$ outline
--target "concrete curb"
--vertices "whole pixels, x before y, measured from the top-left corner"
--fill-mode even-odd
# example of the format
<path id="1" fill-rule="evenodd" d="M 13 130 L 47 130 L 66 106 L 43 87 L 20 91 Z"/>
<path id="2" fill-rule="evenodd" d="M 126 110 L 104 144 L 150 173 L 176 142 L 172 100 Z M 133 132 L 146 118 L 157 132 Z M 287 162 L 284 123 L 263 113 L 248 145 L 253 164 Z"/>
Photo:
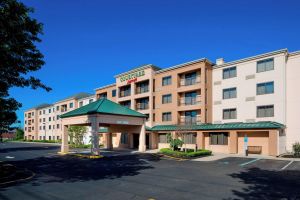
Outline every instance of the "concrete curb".
<path id="1" fill-rule="evenodd" d="M 49 145 L 47 144 L 54 145 L 59 145 L 59 146 L 62 144 L 58 143 L 51 143 L 37 142 L 32 142 L 18 141 L 10 141 L 8 142 L 19 143 L 34 144 L 45 144 Z"/>

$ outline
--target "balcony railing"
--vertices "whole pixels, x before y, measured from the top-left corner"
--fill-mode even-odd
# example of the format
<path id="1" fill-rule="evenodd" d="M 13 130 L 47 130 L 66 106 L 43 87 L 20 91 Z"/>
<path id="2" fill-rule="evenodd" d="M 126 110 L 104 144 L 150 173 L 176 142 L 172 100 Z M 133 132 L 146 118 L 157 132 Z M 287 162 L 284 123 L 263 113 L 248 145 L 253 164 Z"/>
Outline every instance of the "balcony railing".
<path id="1" fill-rule="evenodd" d="M 195 116 L 197 117 L 181 117 L 180 122 L 181 125 L 193 125 L 201 123 L 201 121 L 200 116 Z"/>
<path id="2" fill-rule="evenodd" d="M 149 92 L 149 87 L 143 87 L 145 88 L 141 87 L 143 88 L 136 88 L 135 94 L 140 94 L 144 93 Z"/>
<path id="3" fill-rule="evenodd" d="M 149 109 L 149 104 L 141 103 L 137 103 L 136 106 L 136 110 L 145 110 Z"/>
<path id="4" fill-rule="evenodd" d="M 195 105 L 197 105 L 201 103 L 200 98 L 200 96 L 196 96 L 198 97 L 184 97 L 180 98 L 179 106 Z"/>
<path id="5" fill-rule="evenodd" d="M 180 86 L 186 86 L 195 85 L 200 83 L 200 76 L 195 77 L 197 78 L 185 78 L 180 80 Z"/>
<path id="6" fill-rule="evenodd" d="M 129 91 L 122 91 L 119 93 L 119 97 L 126 97 L 131 95 L 131 92 Z"/>

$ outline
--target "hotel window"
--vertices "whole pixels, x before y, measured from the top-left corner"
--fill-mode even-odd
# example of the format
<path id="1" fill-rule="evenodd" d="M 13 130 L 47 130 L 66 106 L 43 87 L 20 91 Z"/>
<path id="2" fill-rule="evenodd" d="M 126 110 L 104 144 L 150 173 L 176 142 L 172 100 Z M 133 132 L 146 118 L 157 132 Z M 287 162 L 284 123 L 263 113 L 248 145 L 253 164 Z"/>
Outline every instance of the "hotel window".
<path id="1" fill-rule="evenodd" d="M 149 109 L 149 98 L 140 98 L 142 99 L 137 99 L 136 102 L 136 109 L 139 110 L 144 110 Z"/>
<path id="2" fill-rule="evenodd" d="M 210 139 L 210 145 L 228 145 L 228 133 L 209 133 Z"/>
<path id="3" fill-rule="evenodd" d="M 39 122 L 42 122 L 42 119 L 40 117 Z"/>
<path id="4" fill-rule="evenodd" d="M 57 136 L 57 140 L 59 140 L 59 136 Z"/>
<path id="5" fill-rule="evenodd" d="M 128 133 L 121 133 L 121 144 L 128 144 Z"/>
<path id="6" fill-rule="evenodd" d="M 59 114 L 58 116 L 57 114 L 56 119 L 59 120 L 60 118 Z"/>
<path id="7" fill-rule="evenodd" d="M 69 105 L 69 108 L 73 108 L 73 103 L 72 101 Z"/>
<path id="8" fill-rule="evenodd" d="M 223 109 L 223 118 L 224 120 L 229 119 L 236 119 L 237 117 L 237 112 L 236 108 L 232 108 L 230 109 Z"/>
<path id="9" fill-rule="evenodd" d="M 162 104 L 171 103 L 172 101 L 172 95 L 170 94 L 165 94 L 167 95 L 163 95 L 162 98 Z"/>
<path id="10" fill-rule="evenodd" d="M 27 131 L 27 127 L 25 127 L 25 131 Z"/>
<path id="11" fill-rule="evenodd" d="M 53 116 L 53 122 L 55 120 L 55 116 Z"/>
<path id="12" fill-rule="evenodd" d="M 145 93 L 149 91 L 149 81 L 147 80 L 148 81 L 144 81 L 142 82 L 136 83 L 136 94 L 138 94 Z"/>
<path id="13" fill-rule="evenodd" d="M 93 99 L 91 99 L 90 98 L 89 103 L 92 103 L 93 101 Z"/>
<path id="14" fill-rule="evenodd" d="M 236 77 L 237 73 L 236 72 L 236 67 L 231 67 L 229 68 L 223 69 L 223 79 L 227 79 L 231 78 Z"/>
<path id="15" fill-rule="evenodd" d="M 43 118 L 43 122 L 45 122 L 45 118 Z"/>
<path id="16" fill-rule="evenodd" d="M 185 74 L 184 83 L 185 86 L 191 85 L 195 85 L 197 82 L 197 73 L 195 72 L 191 72 L 193 73 L 189 73 Z"/>
<path id="17" fill-rule="evenodd" d="M 271 94 L 274 93 L 274 82 L 264 82 L 266 83 L 261 83 L 257 84 L 257 95 Z"/>
<path id="18" fill-rule="evenodd" d="M 162 121 L 172 121 L 172 113 L 170 112 L 164 112 L 166 113 L 162 113 Z"/>
<path id="19" fill-rule="evenodd" d="M 166 76 L 168 77 L 163 77 L 162 80 L 162 86 L 171 85 L 172 83 L 172 77 L 170 76 Z"/>
<path id="20" fill-rule="evenodd" d="M 124 97 L 132 95 L 131 94 L 131 85 L 127 85 L 127 86 L 120 87 L 119 92 L 119 97 Z"/>
<path id="21" fill-rule="evenodd" d="M 196 137 L 197 137 L 196 133 L 184 133 L 183 138 L 184 144 L 196 144 Z"/>
<path id="22" fill-rule="evenodd" d="M 197 104 L 197 92 L 195 91 L 193 92 L 188 92 L 184 94 L 184 104 L 187 105 L 193 105 Z"/>
<path id="23" fill-rule="evenodd" d="M 25 124 L 27 124 L 27 121 L 25 119 Z"/>
<path id="24" fill-rule="evenodd" d="M 56 128 L 59 129 L 60 125 L 58 124 L 57 123 Z"/>
<path id="25" fill-rule="evenodd" d="M 257 106 L 257 116 L 258 118 L 267 117 L 274 117 L 274 105 L 265 105 L 263 106 Z"/>
<path id="26" fill-rule="evenodd" d="M 45 110 L 43 110 L 43 114 L 45 114 Z"/>
<path id="27" fill-rule="evenodd" d="M 184 124 L 196 124 L 198 122 L 197 117 L 197 111 L 185 111 L 184 114 Z"/>
<path id="28" fill-rule="evenodd" d="M 49 125 L 49 130 L 51 130 L 51 125 Z"/>
<path id="29" fill-rule="evenodd" d="M 79 102 L 79 107 L 82 107 L 83 106 L 83 102 L 81 102 L 83 101 Z"/>
<path id="30" fill-rule="evenodd" d="M 39 111 L 39 114 L 42 115 L 42 111 Z"/>
<path id="31" fill-rule="evenodd" d="M 53 129 L 55 129 L 55 125 L 53 125 Z"/>
<path id="32" fill-rule="evenodd" d="M 43 130 L 45 130 L 45 126 L 43 126 Z"/>
<path id="33" fill-rule="evenodd" d="M 34 112 L 32 112 L 32 116 L 34 116 Z"/>
<path id="34" fill-rule="evenodd" d="M 27 117 L 27 114 L 25 112 L 25 117 Z"/>
<path id="35" fill-rule="evenodd" d="M 50 122 L 51 121 L 51 117 L 50 116 L 48 121 Z"/>
<path id="36" fill-rule="evenodd" d="M 257 73 L 263 72 L 267 71 L 274 70 L 274 60 L 275 59 L 272 58 L 263 60 L 257 62 Z"/>
<path id="37" fill-rule="evenodd" d="M 55 108 L 53 107 L 52 109 L 54 113 L 55 109 Z"/>
<path id="38" fill-rule="evenodd" d="M 52 108 L 48 109 L 48 112 L 51 113 L 51 109 Z"/>
<path id="39" fill-rule="evenodd" d="M 131 101 L 130 100 L 128 101 L 120 102 L 120 105 L 130 108 L 131 108 Z"/>
<path id="40" fill-rule="evenodd" d="M 159 143 L 168 143 L 168 139 L 167 134 L 169 133 L 159 133 L 158 137 L 159 136 L 158 140 L 159 138 Z"/>
<path id="41" fill-rule="evenodd" d="M 116 95 L 116 90 L 114 90 L 116 89 L 112 90 L 112 97 L 115 97 Z"/>
<path id="42" fill-rule="evenodd" d="M 56 106 L 56 111 L 59 111 L 59 106 Z"/>
<path id="43" fill-rule="evenodd" d="M 32 130 L 34 130 L 34 127 L 32 127 Z"/>
<path id="44" fill-rule="evenodd" d="M 227 99 L 236 98 L 237 96 L 236 86 L 235 88 L 231 88 L 223 89 L 223 99 Z"/>

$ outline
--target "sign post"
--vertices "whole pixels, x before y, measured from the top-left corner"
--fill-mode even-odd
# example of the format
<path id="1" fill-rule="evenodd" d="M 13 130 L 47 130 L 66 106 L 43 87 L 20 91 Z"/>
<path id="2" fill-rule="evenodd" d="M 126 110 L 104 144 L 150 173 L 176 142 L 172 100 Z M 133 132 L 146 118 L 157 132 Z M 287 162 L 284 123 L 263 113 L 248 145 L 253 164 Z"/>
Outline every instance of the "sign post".
<path id="1" fill-rule="evenodd" d="M 248 156 L 248 137 L 246 134 L 244 137 L 244 146 L 245 156 Z"/>

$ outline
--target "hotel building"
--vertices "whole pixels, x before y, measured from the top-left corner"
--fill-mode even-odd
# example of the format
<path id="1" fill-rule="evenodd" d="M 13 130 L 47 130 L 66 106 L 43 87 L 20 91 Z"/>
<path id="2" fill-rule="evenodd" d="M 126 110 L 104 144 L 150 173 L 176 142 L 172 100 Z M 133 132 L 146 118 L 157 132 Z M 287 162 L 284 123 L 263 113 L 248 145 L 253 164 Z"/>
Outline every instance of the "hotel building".
<path id="1" fill-rule="evenodd" d="M 299 74 L 300 58 L 300 52 L 290 53 L 285 49 L 225 63 L 223 59 L 217 59 L 216 64 L 204 58 L 162 69 L 151 64 L 138 67 L 132 70 L 116 75 L 114 83 L 95 89 L 95 100 L 107 99 L 126 107 L 138 111 L 146 116 L 146 131 L 145 138 L 146 148 L 153 149 L 168 147 L 167 133 L 184 140 L 184 148 L 198 148 L 209 149 L 214 152 L 233 153 L 243 154 L 246 142 L 249 152 L 276 156 L 292 149 L 292 144 L 300 140 L 300 130 L 299 119 L 300 107 L 298 103 L 300 99 L 295 86 L 300 84 Z M 113 130 L 112 126 L 101 122 L 99 131 L 100 141 L 108 148 L 139 148 L 140 133 L 135 131 L 129 131 L 125 128 L 123 132 Z M 33 113 L 39 119 L 36 109 L 30 109 L 25 114 Z M 31 120 L 31 124 L 40 122 Z M 34 129 L 34 130 L 38 137 L 38 130 Z M 72 117 L 77 117 L 73 112 Z M 81 109 L 77 109 L 79 114 Z"/>

